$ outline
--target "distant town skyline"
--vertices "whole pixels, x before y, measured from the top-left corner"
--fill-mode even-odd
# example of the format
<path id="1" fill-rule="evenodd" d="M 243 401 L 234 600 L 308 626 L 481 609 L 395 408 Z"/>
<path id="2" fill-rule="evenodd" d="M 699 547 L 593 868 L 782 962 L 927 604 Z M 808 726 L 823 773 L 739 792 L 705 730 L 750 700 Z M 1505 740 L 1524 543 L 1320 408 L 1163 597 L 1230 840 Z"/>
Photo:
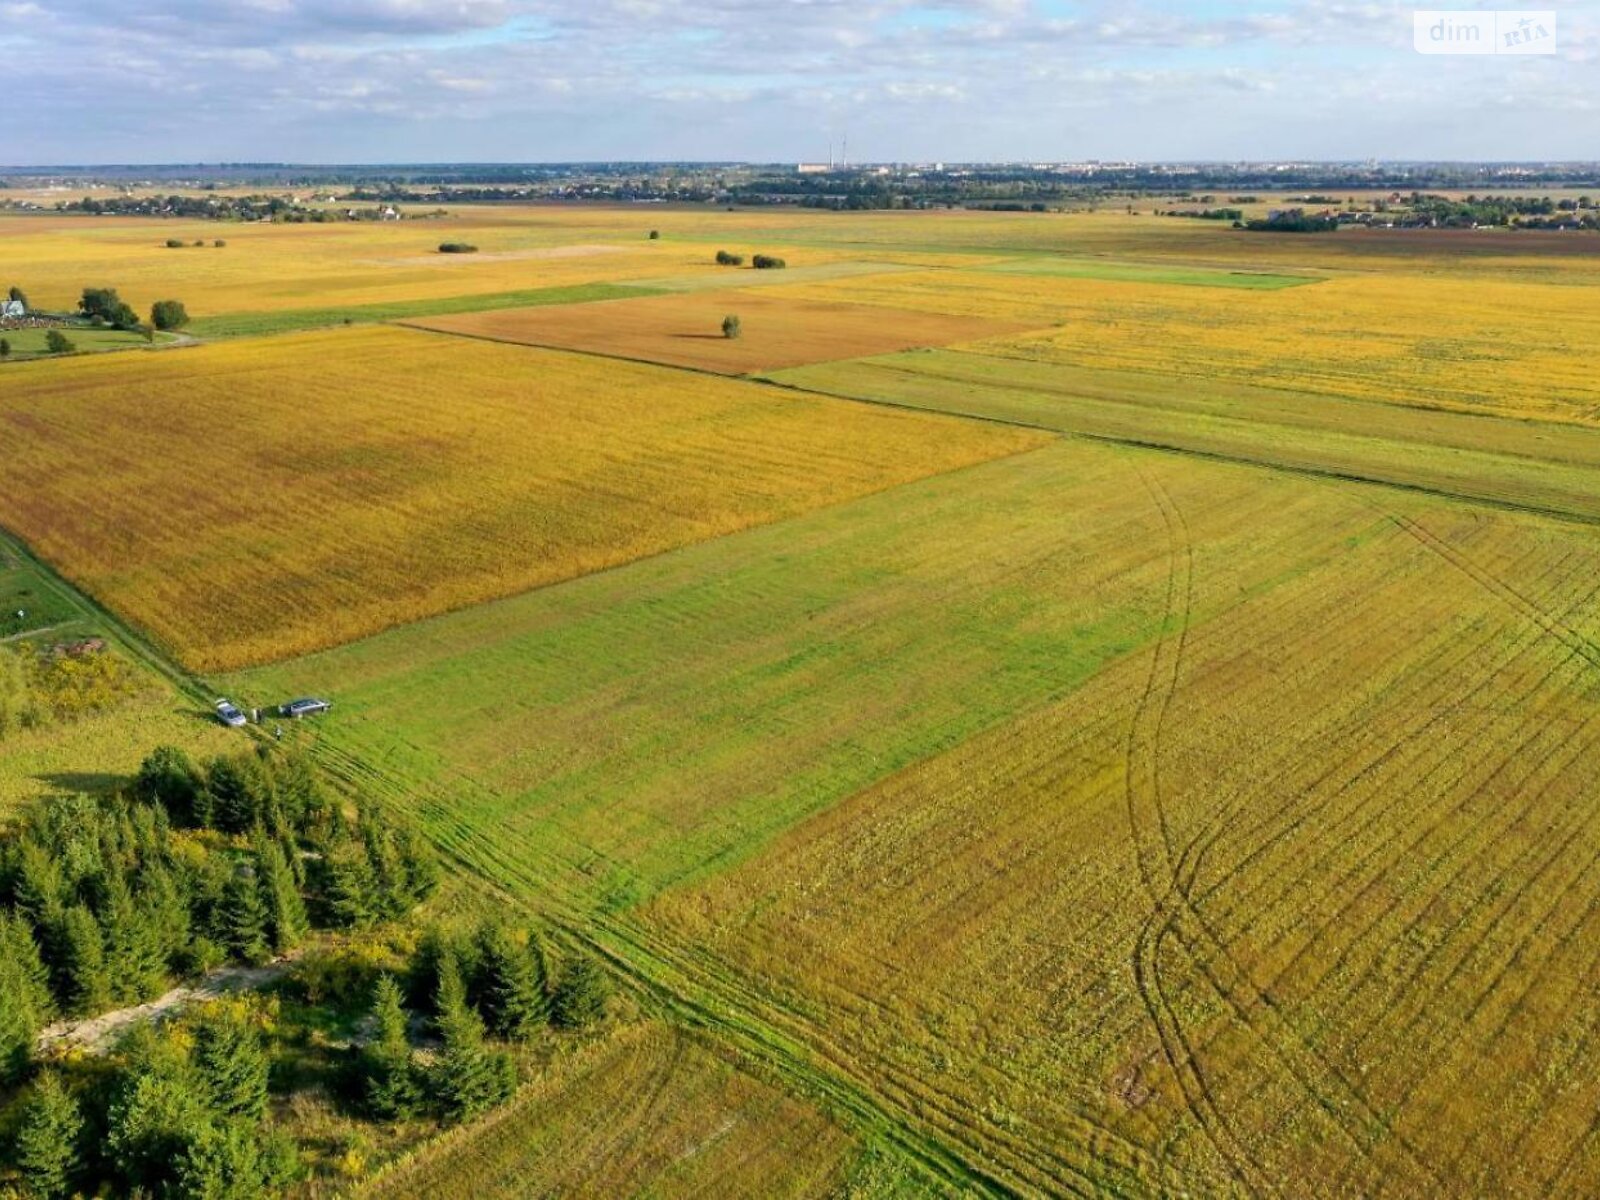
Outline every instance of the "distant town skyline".
<path id="1" fill-rule="evenodd" d="M 0 0 L 0 35 L 13 114 L 0 148 L 3 163 L 348 162 L 647 160 L 825 162 L 848 135 L 851 161 L 1583 160 L 1600 154 L 1593 133 L 1600 110 L 1600 1 L 1558 5 L 1559 51 L 1526 57 L 1423 56 L 1412 49 L 1414 4 L 1215 0 L 1163 6 L 1036 0 L 596 0 L 577 5 L 547 0 L 233 0 L 201 7 L 190 0 L 153 0 L 135 8 L 90 0 L 67 7 Z"/>

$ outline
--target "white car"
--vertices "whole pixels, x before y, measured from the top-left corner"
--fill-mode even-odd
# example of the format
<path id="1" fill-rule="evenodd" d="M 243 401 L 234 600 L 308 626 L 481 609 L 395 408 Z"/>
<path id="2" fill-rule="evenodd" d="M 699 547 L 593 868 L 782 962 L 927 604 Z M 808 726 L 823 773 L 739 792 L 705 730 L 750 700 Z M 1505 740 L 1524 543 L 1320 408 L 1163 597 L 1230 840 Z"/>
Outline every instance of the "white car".
<path id="1" fill-rule="evenodd" d="M 244 727 L 247 723 L 247 719 L 244 713 L 240 710 L 227 699 L 219 699 L 215 706 L 219 720 L 224 724 L 231 727 Z"/>

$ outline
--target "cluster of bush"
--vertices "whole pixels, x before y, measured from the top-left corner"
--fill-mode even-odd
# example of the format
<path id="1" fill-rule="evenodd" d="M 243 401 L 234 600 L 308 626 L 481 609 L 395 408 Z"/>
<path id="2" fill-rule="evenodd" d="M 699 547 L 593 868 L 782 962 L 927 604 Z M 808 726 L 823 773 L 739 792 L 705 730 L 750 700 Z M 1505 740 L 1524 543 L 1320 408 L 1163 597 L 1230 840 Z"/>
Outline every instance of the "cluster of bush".
<path id="1" fill-rule="evenodd" d="M 126 659 L 107 650 L 79 656 L 54 656 L 0 646 L 0 741 L 12 732 L 76 718 L 111 707 L 139 689 L 139 675 Z"/>
<path id="2" fill-rule="evenodd" d="M 353 819 L 324 791 L 310 762 L 298 755 L 246 752 L 214 759 L 201 770 L 178 749 L 160 748 L 147 758 L 129 795 L 56 797 L 33 810 L 0 842 L 0 1071 L 13 1078 L 26 1068 L 36 1034 L 57 1014 L 89 1015 L 156 996 L 178 977 L 201 973 L 228 961 L 256 964 L 293 947 L 313 927 L 355 930 L 408 912 L 437 886 L 437 867 L 421 837 L 364 808 Z"/>
<path id="3" fill-rule="evenodd" d="M 440 244 L 438 248 L 440 253 L 451 254 L 477 253 L 478 246 L 462 242 L 446 242 Z"/>
<path id="4" fill-rule="evenodd" d="M 1335 231 L 1338 227 L 1338 221 L 1334 216 L 1310 215 L 1299 209 L 1290 209 L 1262 219 L 1253 219 L 1243 224 L 1247 230 L 1262 232 L 1318 233 Z"/>
<path id="5" fill-rule="evenodd" d="M 1165 215 L 1205 220 L 1218 220 L 1234 222 L 1241 222 L 1244 215 L 1242 209 L 1232 208 L 1209 208 L 1198 210 L 1170 210 Z"/>
<path id="6" fill-rule="evenodd" d="M 197 239 L 190 243 L 178 238 L 168 238 L 165 242 L 165 247 L 176 249 L 191 245 L 197 248 L 207 245 L 204 239 Z M 214 239 L 212 245 L 216 248 L 222 248 L 226 246 L 226 241 L 222 239 Z"/>
<path id="7" fill-rule="evenodd" d="M 779 257 L 763 254 L 754 254 L 751 259 L 751 266 L 756 269 L 782 269 L 786 267 L 786 261 Z M 744 256 L 723 250 L 718 250 L 714 259 L 718 265 L 737 267 L 743 266 L 745 262 Z"/>

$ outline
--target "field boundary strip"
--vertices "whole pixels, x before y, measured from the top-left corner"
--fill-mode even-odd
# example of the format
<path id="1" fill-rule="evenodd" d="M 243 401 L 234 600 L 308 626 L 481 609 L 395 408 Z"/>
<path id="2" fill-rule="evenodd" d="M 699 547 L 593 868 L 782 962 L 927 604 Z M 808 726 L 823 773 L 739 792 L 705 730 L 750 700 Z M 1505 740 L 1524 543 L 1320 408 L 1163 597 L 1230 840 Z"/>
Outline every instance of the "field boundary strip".
<path id="1" fill-rule="evenodd" d="M 1327 481 L 1381 487 L 1447 501 L 1487 507 L 1523 515 L 1538 516 L 1589 527 L 1600 527 L 1600 514 L 1587 514 L 1569 509 L 1447 489 L 1406 480 L 1241 455 L 1150 439 L 1066 429 L 1037 422 L 955 409 L 945 409 L 856 394 L 823 390 L 759 374 L 741 378 L 809 395 L 824 396 L 913 412 L 933 413 L 1016 428 L 1029 429 L 1065 438 L 1189 457 L 1231 465 L 1256 468 Z M 1490 419 L 1504 419 L 1485 414 L 1475 414 Z"/>

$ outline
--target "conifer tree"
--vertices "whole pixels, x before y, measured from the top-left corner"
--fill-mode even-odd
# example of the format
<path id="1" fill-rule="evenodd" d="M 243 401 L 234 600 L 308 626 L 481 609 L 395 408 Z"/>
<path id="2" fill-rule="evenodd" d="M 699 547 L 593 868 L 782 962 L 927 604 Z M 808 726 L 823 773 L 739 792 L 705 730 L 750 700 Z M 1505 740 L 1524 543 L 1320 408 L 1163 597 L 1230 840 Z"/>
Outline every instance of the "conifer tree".
<path id="1" fill-rule="evenodd" d="M 205 825 L 209 823 L 209 812 L 200 811 L 207 806 L 199 803 L 204 781 L 189 757 L 180 748 L 162 746 L 155 749 L 142 763 L 134 785 L 136 795 L 141 799 L 161 805 L 173 820 L 183 825 Z"/>
<path id="2" fill-rule="evenodd" d="M 401 1003 L 401 990 L 394 978 L 386 974 L 377 981 L 371 1013 L 375 1036 L 362 1055 L 362 1073 L 366 1107 L 373 1116 L 382 1120 L 402 1120 L 414 1115 L 421 1102 L 416 1070 L 407 1034 L 407 1019 Z"/>
<path id="3" fill-rule="evenodd" d="M 125 1002 L 139 1002 L 159 993 L 165 981 L 166 959 L 161 936 L 132 898 L 126 880 L 120 872 L 113 872 L 106 881 L 106 897 L 100 918 L 106 943 L 106 963 L 114 999 Z"/>
<path id="4" fill-rule="evenodd" d="M 378 820 L 363 814 L 358 830 L 372 871 L 374 910 L 385 918 L 399 918 L 414 906 L 409 877 L 391 830 Z"/>
<path id="5" fill-rule="evenodd" d="M 266 914 L 267 933 L 273 949 L 279 953 L 287 951 L 303 937 L 308 924 L 305 908 L 295 879 L 285 859 L 280 844 L 259 830 L 256 839 L 256 854 L 259 872 L 261 895 Z"/>
<path id="6" fill-rule="evenodd" d="M 363 928 L 373 923 L 379 913 L 375 902 L 376 880 L 365 847 L 359 842 L 345 838 L 326 852 L 322 860 L 323 892 L 322 900 L 328 924 L 341 928 Z"/>
<path id="7" fill-rule="evenodd" d="M 260 1035 L 237 1011 L 220 1005 L 204 1017 L 195 1028 L 194 1061 L 215 1110 L 233 1117 L 259 1121 L 265 1113 L 268 1099 L 269 1064 Z"/>
<path id="8" fill-rule="evenodd" d="M 609 994 L 609 984 L 607 978 L 589 956 L 579 956 L 567 965 L 552 998 L 551 1010 L 554 1023 L 564 1028 L 573 1029 L 588 1025 L 603 1015 L 605 1003 Z"/>
<path id="9" fill-rule="evenodd" d="M 548 1022 L 549 999 L 546 993 L 542 959 L 534 942 L 520 942 L 501 924 L 489 921 L 481 927 L 478 934 L 479 968 L 474 1000 L 490 1031 L 500 1038 L 529 1038 Z"/>
<path id="10" fill-rule="evenodd" d="M 444 1042 L 435 1073 L 434 1090 L 444 1116 L 463 1121 L 504 1101 L 514 1086 L 514 1068 L 508 1056 L 486 1046 L 482 1018 L 466 1003 L 466 993 L 453 955 L 441 960 L 435 1022 Z"/>
<path id="11" fill-rule="evenodd" d="M 84 1123 L 78 1104 L 54 1071 L 46 1071 L 38 1079 L 27 1102 L 16 1138 L 14 1153 L 15 1164 L 30 1195 L 43 1200 L 55 1200 L 71 1193 L 73 1179 L 81 1165 L 80 1139 Z"/>
<path id="12" fill-rule="evenodd" d="M 37 1033 L 53 1015 L 53 1003 L 48 976 L 31 930 L 25 919 L 15 914 L 0 913 L 0 1082 L 7 1082 L 16 1078 L 26 1069 Z"/>
<path id="13" fill-rule="evenodd" d="M 77 1014 L 90 1015 L 109 1009 L 112 1002 L 112 987 L 106 964 L 103 934 L 93 914 L 86 905 L 78 904 L 67 910 L 63 919 L 60 936 L 61 951 L 60 974 L 63 997 L 68 1008 Z"/>
<path id="14" fill-rule="evenodd" d="M 237 1121 L 203 1122 L 191 1132 L 172 1166 L 171 1181 L 163 1193 L 174 1200 L 254 1200 L 268 1193 L 258 1130 L 251 1125 Z"/>
<path id="15" fill-rule="evenodd" d="M 267 915 L 255 869 L 247 865 L 239 865 L 228 881 L 222 903 L 222 923 L 227 947 L 234 956 L 245 963 L 260 964 L 270 958 L 270 947 L 267 935 Z"/>

